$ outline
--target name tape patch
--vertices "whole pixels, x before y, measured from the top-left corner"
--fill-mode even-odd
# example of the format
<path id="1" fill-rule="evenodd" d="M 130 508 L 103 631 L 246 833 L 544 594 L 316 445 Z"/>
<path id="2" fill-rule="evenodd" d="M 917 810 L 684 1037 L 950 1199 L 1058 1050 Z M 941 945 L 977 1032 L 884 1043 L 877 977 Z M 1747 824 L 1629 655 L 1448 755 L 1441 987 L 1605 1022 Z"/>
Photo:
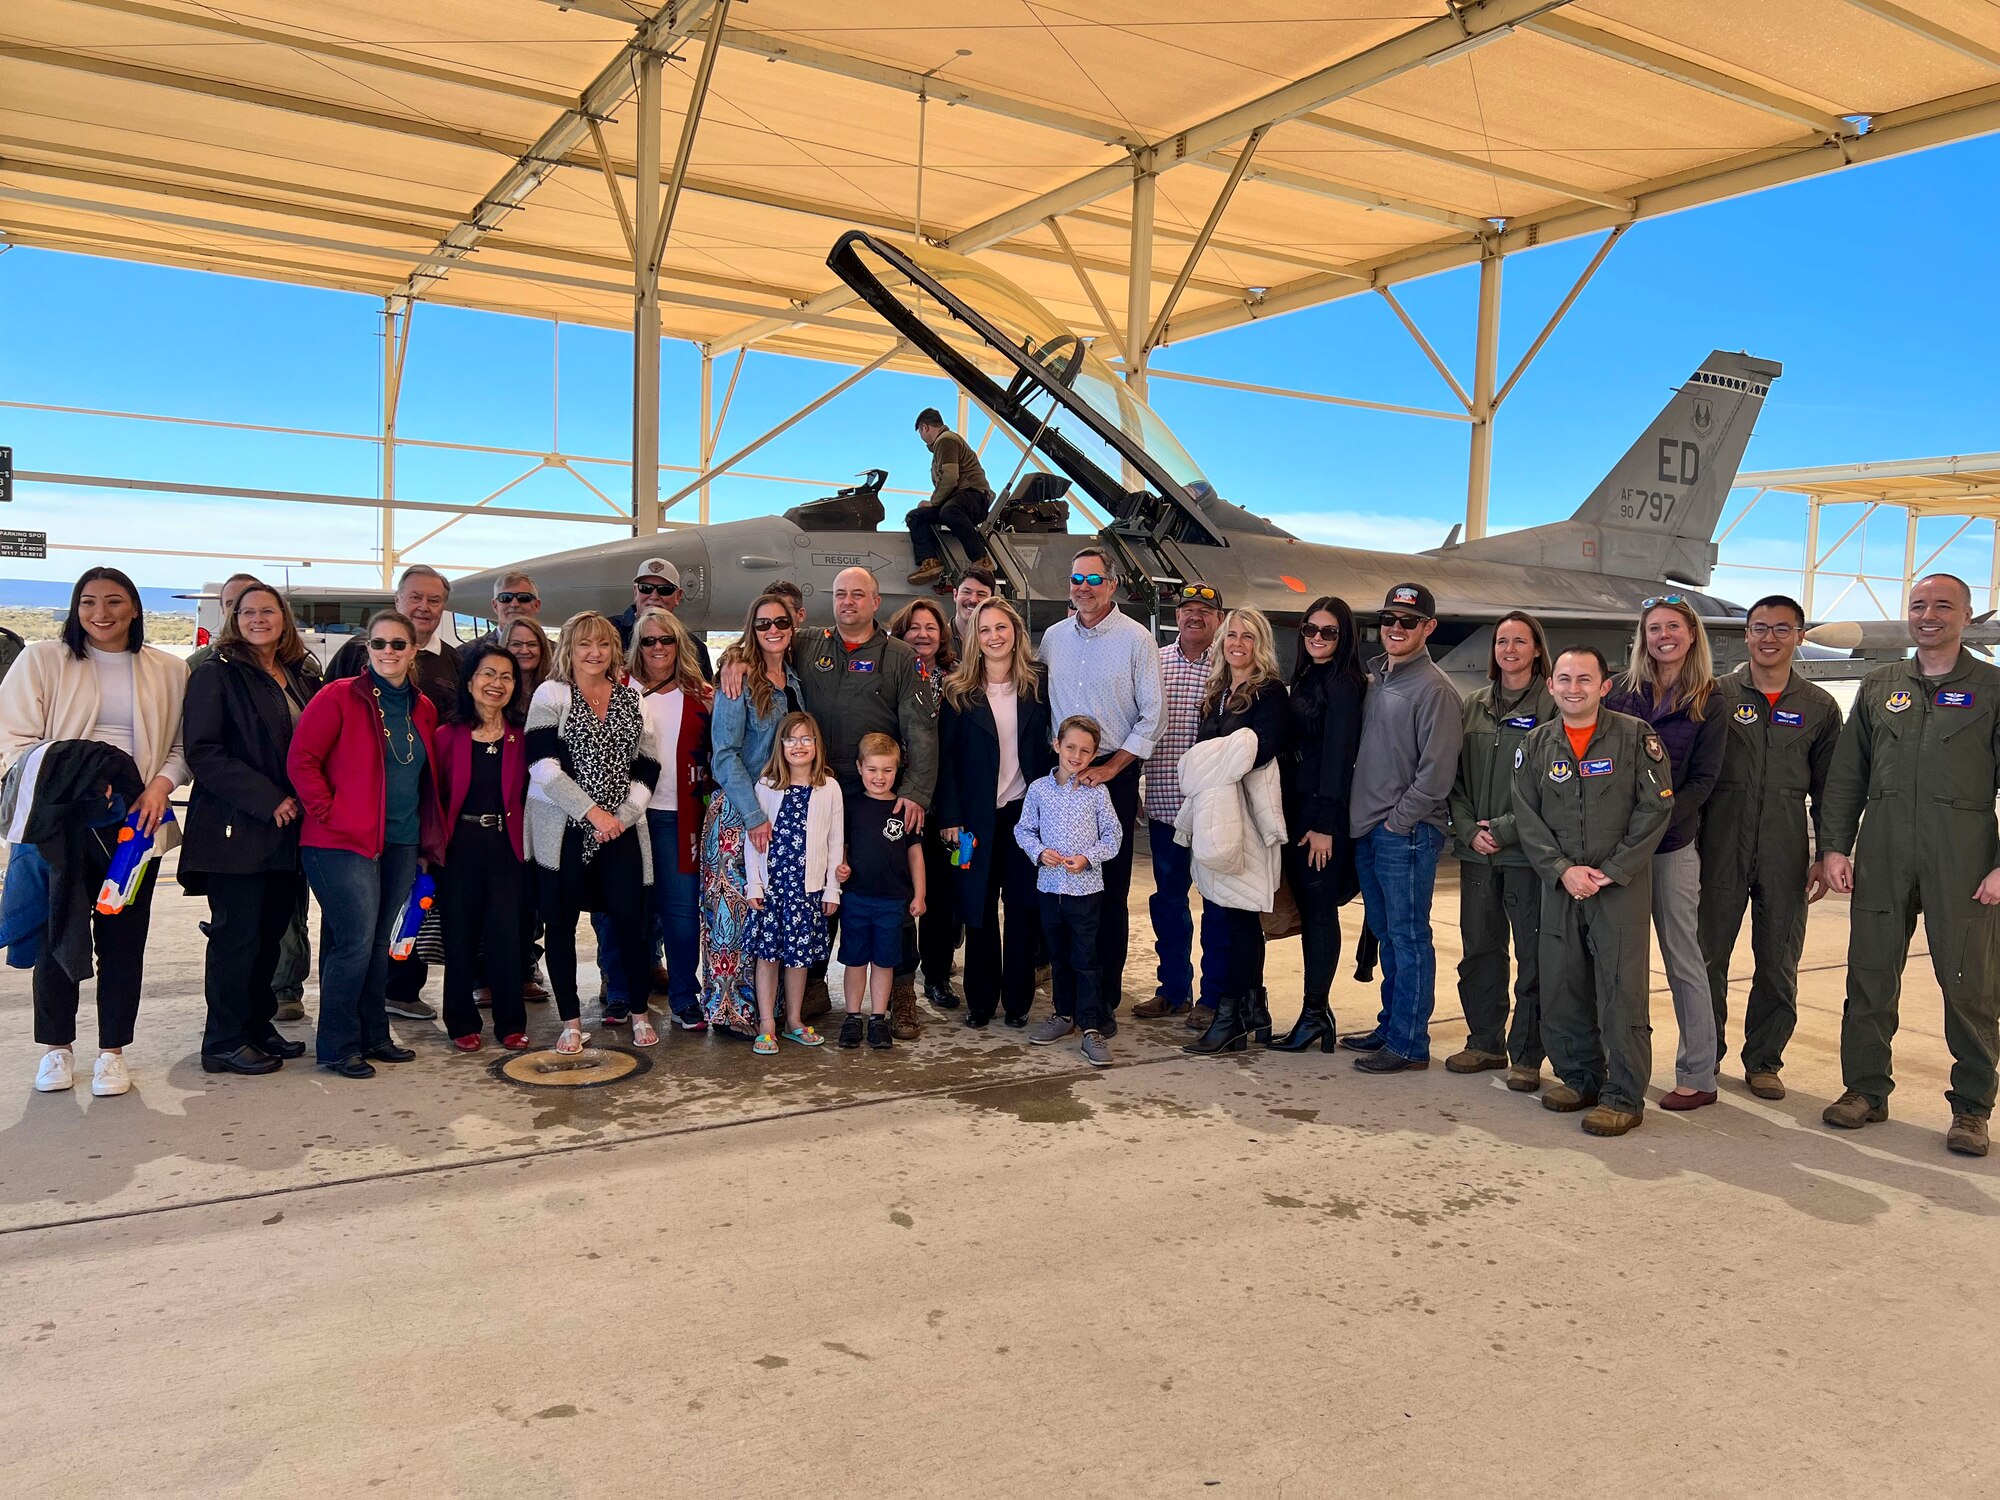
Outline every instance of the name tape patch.
<path id="1" fill-rule="evenodd" d="M 1503 721 L 1508 727 L 1523 730 L 1530 730 L 1536 727 L 1537 721 L 1533 715 L 1509 716 Z"/>
<path id="2" fill-rule="evenodd" d="M 1772 714 L 1772 722 L 1774 726 L 1791 727 L 1803 727 L 1803 713 L 1774 710 Z"/>
<path id="3" fill-rule="evenodd" d="M 868 659 L 850 659 L 849 664 L 849 672 L 864 673 L 873 673 L 876 669 L 876 662 Z"/>
<path id="4" fill-rule="evenodd" d="M 1614 768 L 1613 760 L 1609 758 L 1597 758 L 1583 760 L 1580 766 L 1581 774 L 1586 777 L 1591 777 L 1611 774 Z"/>
<path id="5" fill-rule="evenodd" d="M 1962 690 L 1941 690 L 1937 692 L 1934 701 L 1935 706 L 1943 707 L 1968 708 L 1974 706 L 1975 696 L 1973 692 Z"/>

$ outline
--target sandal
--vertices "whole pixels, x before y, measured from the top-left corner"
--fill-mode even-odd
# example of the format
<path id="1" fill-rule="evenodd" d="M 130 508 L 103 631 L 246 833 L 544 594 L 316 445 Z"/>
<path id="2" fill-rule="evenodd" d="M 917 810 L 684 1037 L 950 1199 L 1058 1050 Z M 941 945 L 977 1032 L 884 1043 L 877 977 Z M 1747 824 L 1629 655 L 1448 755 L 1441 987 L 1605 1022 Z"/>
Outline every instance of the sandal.
<path id="1" fill-rule="evenodd" d="M 775 1055 L 778 1051 L 777 1041 L 771 1033 L 759 1033 L 754 1041 L 752 1049 L 756 1055 Z"/>
<path id="2" fill-rule="evenodd" d="M 649 1047 L 658 1043 L 660 1035 L 645 1015 L 634 1014 L 631 1018 L 631 1041 L 634 1046 Z"/>
<path id="3" fill-rule="evenodd" d="M 803 1047 L 818 1047 L 824 1044 L 825 1038 L 809 1025 L 803 1025 L 793 1028 L 789 1028 L 782 1032 L 783 1038 Z"/>
<path id="4" fill-rule="evenodd" d="M 556 1052 L 563 1055 L 579 1055 L 584 1049 L 584 1045 L 589 1036 L 578 1028 L 565 1027 L 560 1035 L 555 1048 Z"/>

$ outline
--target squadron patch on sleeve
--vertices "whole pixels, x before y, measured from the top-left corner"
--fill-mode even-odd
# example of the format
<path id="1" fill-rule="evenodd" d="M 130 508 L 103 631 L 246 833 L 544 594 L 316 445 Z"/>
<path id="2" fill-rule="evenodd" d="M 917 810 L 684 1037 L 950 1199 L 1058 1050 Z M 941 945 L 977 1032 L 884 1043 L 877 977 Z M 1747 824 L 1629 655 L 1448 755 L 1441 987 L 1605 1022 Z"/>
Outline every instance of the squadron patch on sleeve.
<path id="1" fill-rule="evenodd" d="M 1649 758 L 1657 762 L 1666 760 L 1663 744 L 1656 733 L 1643 736 L 1643 747 Z"/>

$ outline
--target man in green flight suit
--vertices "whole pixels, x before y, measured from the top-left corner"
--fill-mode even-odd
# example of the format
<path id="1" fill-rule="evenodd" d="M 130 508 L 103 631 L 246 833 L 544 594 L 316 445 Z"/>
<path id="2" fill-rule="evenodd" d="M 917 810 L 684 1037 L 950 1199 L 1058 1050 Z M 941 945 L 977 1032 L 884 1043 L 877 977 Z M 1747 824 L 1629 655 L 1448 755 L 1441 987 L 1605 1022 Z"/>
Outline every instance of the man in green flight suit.
<path id="1" fill-rule="evenodd" d="M 1792 660 L 1805 628 L 1804 608 L 1788 596 L 1772 595 L 1753 604 L 1745 621 L 1749 662 L 1720 681 L 1709 711 L 1724 716 L 1728 729 L 1721 773 L 1705 811 L 1699 842 L 1701 885 L 1698 928 L 1712 990 L 1719 1054 L 1725 1037 L 1730 963 L 1748 905 L 1754 966 L 1743 1023 L 1742 1059 L 1749 1090 L 1761 1098 L 1783 1099 L 1782 1056 L 1797 1021 L 1797 970 L 1805 939 L 1807 908 L 1829 888 L 1808 842 L 1806 800 L 1810 796 L 1815 835 L 1824 819 L 1826 780 L 1842 725 L 1834 698 L 1793 671 Z"/>
<path id="2" fill-rule="evenodd" d="M 1951 574 L 1932 574 L 1913 585 L 1908 616 L 1915 658 L 1878 667 L 1863 680 L 1827 777 L 1822 860 L 1832 890 L 1853 893 L 1841 1051 L 1844 1094 L 1823 1112 L 1824 1123 L 1849 1130 L 1886 1119 L 1902 973 L 1920 909 L 1943 1002 L 1945 1039 L 1954 1061 L 1946 1097 L 1954 1116 L 1945 1144 L 1956 1153 L 1986 1156 L 2000 1042 L 2000 867 L 2000 828 L 1996 828 L 1995 796 L 2000 784 L 2000 668 L 1977 661 L 1960 643 L 1972 612 L 1969 586 Z"/>
<path id="3" fill-rule="evenodd" d="M 1540 940 L 1542 1039 L 1559 1082 L 1543 1092 L 1543 1107 L 1560 1112 L 1587 1110 L 1581 1125 L 1590 1135 L 1619 1136 L 1640 1125 L 1651 1067 L 1648 967 L 1652 896 L 1652 855 L 1665 833 L 1673 807 L 1672 773 L 1660 740 L 1642 720 L 1601 707 L 1611 679 L 1607 662 L 1594 647 L 1573 647 L 1559 654 L 1548 682 L 1561 718 L 1532 730 L 1517 752 L 1513 800 L 1517 838 L 1543 882 Z"/>

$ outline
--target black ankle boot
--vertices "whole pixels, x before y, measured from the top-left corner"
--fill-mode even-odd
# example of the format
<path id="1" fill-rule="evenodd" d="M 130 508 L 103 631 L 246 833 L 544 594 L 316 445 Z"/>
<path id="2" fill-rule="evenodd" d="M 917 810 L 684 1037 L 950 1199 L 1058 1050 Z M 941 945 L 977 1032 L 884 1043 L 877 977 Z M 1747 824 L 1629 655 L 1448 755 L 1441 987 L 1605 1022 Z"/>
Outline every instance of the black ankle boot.
<path id="1" fill-rule="evenodd" d="M 1264 1043 L 1268 1049 L 1289 1052 L 1309 1051 L 1316 1043 L 1322 1052 L 1333 1052 L 1336 1047 L 1335 1023 L 1327 1002 L 1307 1000 L 1295 1024 L 1285 1036 Z"/>
<path id="2" fill-rule="evenodd" d="M 1247 1002 L 1231 995 L 1218 998 L 1214 1017 L 1207 1029 L 1200 1037 L 1182 1048 L 1184 1053 L 1202 1055 L 1245 1050 L 1249 1031 L 1246 1014 Z"/>
<path id="3" fill-rule="evenodd" d="M 1268 990 L 1260 985 L 1253 990 L 1246 1004 L 1244 1019 L 1245 1027 L 1259 1044 L 1269 1045 L 1272 1035 L 1272 1022 L 1268 1002 Z"/>

